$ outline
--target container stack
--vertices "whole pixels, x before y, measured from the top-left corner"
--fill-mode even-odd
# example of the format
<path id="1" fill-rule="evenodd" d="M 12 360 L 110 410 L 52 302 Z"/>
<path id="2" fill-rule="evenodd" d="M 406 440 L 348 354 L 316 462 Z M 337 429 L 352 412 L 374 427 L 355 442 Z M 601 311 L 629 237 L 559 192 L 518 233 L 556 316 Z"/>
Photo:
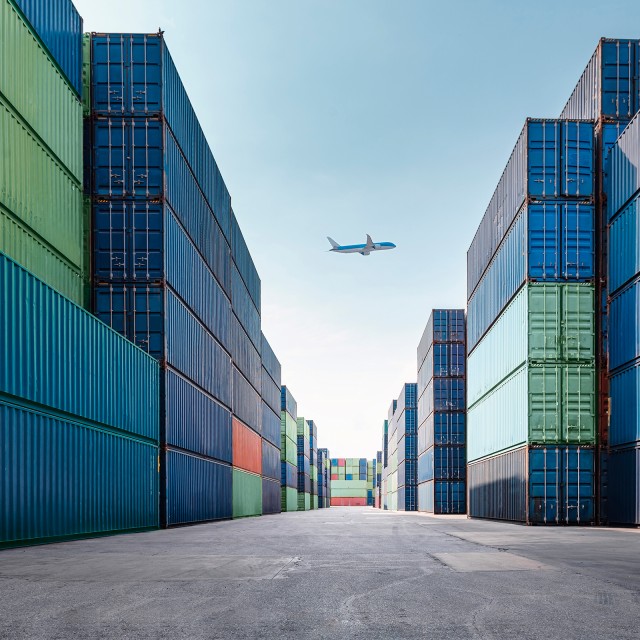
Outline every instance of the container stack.
<path id="1" fill-rule="evenodd" d="M 90 70 L 90 114 L 85 123 L 87 178 L 84 184 L 92 205 L 94 306 L 95 314 L 159 360 L 162 365 L 161 434 L 161 521 L 166 526 L 262 513 L 262 383 L 260 313 L 260 281 L 230 204 L 230 197 L 161 33 L 157 34 L 92 34 L 85 48 L 86 68 Z"/>
<path id="2" fill-rule="evenodd" d="M 395 403 L 395 408 L 391 422 L 396 443 L 397 473 L 396 471 L 397 493 L 395 500 L 395 510 L 406 511 L 417 511 L 417 383 L 406 383 L 402 388 L 399 398 Z"/>
<path id="3" fill-rule="evenodd" d="M 375 500 L 375 494 L 377 487 L 376 463 L 376 459 L 372 459 L 367 461 L 367 506 L 374 506 Z"/>
<path id="4" fill-rule="evenodd" d="M 381 506 L 382 478 L 383 462 L 382 456 L 383 456 L 382 451 L 378 451 L 376 455 L 376 486 L 374 490 L 374 507 L 379 509 Z"/>
<path id="5" fill-rule="evenodd" d="M 464 309 L 438 309 L 432 311 L 418 348 L 418 511 L 440 514 L 466 514 L 465 389 L 465 320 Z"/>
<path id="6" fill-rule="evenodd" d="M 158 363 L 77 305 L 85 303 L 86 269 L 82 199 L 82 21 L 71 2 L 60 0 L 53 14 L 47 0 L 0 1 L 0 132 L 0 328 L 0 449 L 4 463 L 0 467 L 4 517 L 0 519 L 0 547 L 50 541 L 88 535 L 147 529 L 158 527 L 157 491 L 159 480 L 157 468 L 159 429 Z"/>
<path id="7" fill-rule="evenodd" d="M 83 171 L 82 142 L 82 21 L 71 1 L 59 0 L 56 13 L 48 10 L 48 0 L 1 0 L 0 5 L 2 32 L 0 63 L 0 125 L 3 160 L 0 172 L 0 250 L 71 301 L 86 307 L 85 292 L 88 266 L 84 254 L 85 227 L 83 217 L 82 189 Z"/>
<path id="8" fill-rule="evenodd" d="M 306 511 L 311 509 L 311 491 L 310 468 L 310 433 L 309 422 L 302 417 L 297 417 L 297 465 L 298 469 L 297 506 L 298 511 Z"/>
<path id="9" fill-rule="evenodd" d="M 631 122 L 614 145 L 608 157 L 607 176 L 609 261 L 608 265 L 609 317 L 610 419 L 608 438 L 610 449 L 608 459 L 608 516 L 611 523 L 640 525 L 640 329 L 637 321 L 640 316 L 640 113 Z"/>
<path id="10" fill-rule="evenodd" d="M 261 382 L 261 421 L 262 443 L 262 514 L 272 514 L 281 512 L 281 432 L 281 420 L 280 416 L 281 398 L 281 365 L 264 335 L 262 335 L 261 359 L 262 363 Z"/>
<path id="11" fill-rule="evenodd" d="M 329 501 L 330 471 L 330 455 L 328 449 L 324 448 L 319 448 L 318 451 L 318 504 L 318 508 L 328 508 L 330 505 Z"/>
<path id="12" fill-rule="evenodd" d="M 366 506 L 370 503 L 369 498 L 373 498 L 373 473 L 369 474 L 368 469 L 373 470 L 372 462 L 364 458 L 333 458 L 331 462 L 331 506 Z"/>
<path id="13" fill-rule="evenodd" d="M 297 404 L 288 387 L 282 385 L 281 392 L 281 419 L 280 423 L 281 445 L 281 512 L 298 511 L 298 460 L 297 437 Z"/>
<path id="14" fill-rule="evenodd" d="M 317 458 L 318 454 L 317 447 L 317 428 L 313 420 L 309 420 L 309 444 L 310 472 L 310 509 L 318 509 L 318 462 Z"/>
<path id="15" fill-rule="evenodd" d="M 382 452 L 381 488 L 380 489 L 380 508 L 384 510 L 388 510 L 388 479 L 389 467 L 388 469 L 389 457 L 388 445 L 389 439 L 389 420 L 384 420 L 383 425 Z"/>
<path id="16" fill-rule="evenodd" d="M 388 416 L 387 420 L 388 426 L 388 454 L 387 477 L 387 486 L 386 490 L 387 502 L 386 506 L 387 510 L 394 511 L 398 509 L 397 493 L 398 487 L 398 453 L 397 424 L 394 419 L 394 415 L 397 407 L 397 400 L 393 400 L 388 410 Z"/>
<path id="17" fill-rule="evenodd" d="M 468 252 L 467 473 L 470 516 L 545 524 L 586 524 L 595 521 L 594 463 L 596 386 L 595 373 L 594 210 L 594 128 L 591 122 L 529 119 L 524 128 Z"/>
<path id="18" fill-rule="evenodd" d="M 612 194 L 607 189 L 623 176 L 611 174 L 605 181 L 605 166 L 610 149 L 640 107 L 640 40 L 602 38 L 562 112 L 560 118 L 575 118 L 595 121 L 596 147 L 595 165 L 596 185 L 595 214 L 596 248 L 596 305 L 600 311 L 596 317 L 596 369 L 598 385 L 597 428 L 600 455 L 597 460 L 599 464 L 600 522 L 608 521 L 607 496 L 609 492 L 607 488 L 608 445 L 615 447 L 609 433 L 609 423 L 613 424 L 613 413 L 609 406 L 609 385 L 616 377 L 609 360 L 609 335 L 614 341 L 613 326 L 609 326 L 608 314 L 615 306 L 607 308 L 607 295 L 616 295 L 622 283 L 608 268 L 614 268 L 612 261 L 626 258 L 616 253 L 623 245 L 613 246 L 610 242 L 622 240 L 621 228 L 607 232 L 607 228 L 621 203 L 606 205 Z M 624 403 L 623 397 L 611 390 L 611 398 L 615 395 Z"/>

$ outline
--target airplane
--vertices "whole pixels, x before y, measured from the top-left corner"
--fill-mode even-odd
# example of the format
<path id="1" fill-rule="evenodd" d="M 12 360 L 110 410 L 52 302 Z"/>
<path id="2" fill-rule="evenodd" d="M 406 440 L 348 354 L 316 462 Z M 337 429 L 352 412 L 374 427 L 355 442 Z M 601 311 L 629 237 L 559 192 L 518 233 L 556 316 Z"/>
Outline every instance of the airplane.
<path id="1" fill-rule="evenodd" d="M 331 238 L 327 237 L 332 247 L 331 252 L 344 253 L 359 253 L 362 255 L 367 256 L 371 253 L 376 251 L 389 250 L 396 248 L 395 243 L 388 242 L 374 243 L 368 233 L 366 244 L 352 245 L 347 245 L 341 246 Z"/>

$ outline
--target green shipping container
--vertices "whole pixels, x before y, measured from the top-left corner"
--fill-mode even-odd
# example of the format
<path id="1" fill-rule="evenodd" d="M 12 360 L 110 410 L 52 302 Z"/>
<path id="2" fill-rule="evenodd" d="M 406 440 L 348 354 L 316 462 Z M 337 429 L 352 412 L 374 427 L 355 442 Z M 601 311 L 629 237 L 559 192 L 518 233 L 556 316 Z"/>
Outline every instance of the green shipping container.
<path id="1" fill-rule="evenodd" d="M 313 495 L 312 500 L 312 504 L 311 508 L 316 510 L 319 508 L 318 497 L 317 495 Z"/>
<path id="2" fill-rule="evenodd" d="M 305 440 L 309 440 L 310 437 L 309 426 L 307 422 L 304 417 L 297 417 L 297 435 L 304 435 Z"/>
<path id="3" fill-rule="evenodd" d="M 350 497 L 367 498 L 367 489 L 345 488 L 341 489 L 337 489 L 334 487 L 332 487 L 331 492 L 332 497 L 337 498 Z"/>
<path id="4" fill-rule="evenodd" d="M 306 511 L 310 510 L 310 493 L 298 493 L 297 500 L 297 511 Z"/>
<path id="5" fill-rule="evenodd" d="M 297 443 L 289 438 L 283 434 L 281 434 L 281 460 L 289 463 L 295 466 L 297 465 Z"/>
<path id="6" fill-rule="evenodd" d="M 281 487 L 281 506 L 282 512 L 290 512 L 298 510 L 298 494 L 297 489 L 288 487 Z"/>
<path id="7" fill-rule="evenodd" d="M 22 18 L 10 0 L 0 0 L 0 92 L 25 126 L 33 132 L 50 155 L 63 165 L 78 186 L 83 180 L 82 105 L 28 25 Z"/>
<path id="8" fill-rule="evenodd" d="M 297 425 L 296 420 L 285 411 L 281 411 L 281 434 L 285 434 L 289 439 L 297 443 Z"/>
<path id="9" fill-rule="evenodd" d="M 333 480 L 331 484 L 332 489 L 353 489 L 366 490 L 368 485 L 367 481 L 363 480 Z"/>
<path id="10" fill-rule="evenodd" d="M 237 518 L 262 515 L 262 480 L 261 476 L 250 473 L 234 468 L 232 481 L 233 511 L 233 518 Z"/>
<path id="11" fill-rule="evenodd" d="M 313 482 L 317 482 L 318 477 L 317 466 L 315 465 L 310 465 L 310 480 Z"/>

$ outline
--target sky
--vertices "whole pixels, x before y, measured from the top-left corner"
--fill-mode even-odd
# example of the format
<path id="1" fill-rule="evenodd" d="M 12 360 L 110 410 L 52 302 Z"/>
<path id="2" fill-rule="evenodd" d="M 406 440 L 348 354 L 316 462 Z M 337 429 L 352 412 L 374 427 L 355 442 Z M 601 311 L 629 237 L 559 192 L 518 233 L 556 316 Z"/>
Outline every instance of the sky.
<path id="1" fill-rule="evenodd" d="M 162 30 L 230 192 L 233 207 L 262 280 L 262 323 L 264 332 L 282 364 L 283 378 L 297 400 L 299 414 L 317 422 L 319 446 L 328 448 L 333 457 L 372 457 L 379 448 L 390 402 L 399 396 L 403 383 L 417 381 L 417 345 L 433 308 L 463 308 L 466 303 L 466 252 L 526 118 L 558 116 L 601 37 L 640 37 L 640 3 L 635 0 L 538 0 L 535 4 L 514 0 L 202 0 L 74 0 L 89 32 L 154 32 Z M 331 254 L 326 235 L 344 244 L 364 242 L 367 232 L 377 241 L 393 241 L 398 249 L 368 256 Z"/>

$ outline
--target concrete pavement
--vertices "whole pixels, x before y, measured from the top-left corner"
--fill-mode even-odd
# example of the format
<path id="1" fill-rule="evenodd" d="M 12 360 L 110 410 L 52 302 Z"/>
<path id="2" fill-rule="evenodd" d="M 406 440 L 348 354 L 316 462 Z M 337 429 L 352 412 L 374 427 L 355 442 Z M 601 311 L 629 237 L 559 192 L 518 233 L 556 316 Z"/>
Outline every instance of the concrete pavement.
<path id="1" fill-rule="evenodd" d="M 333 508 L 311 512 L 286 514 L 12 550 L 0 551 L 0 639 L 138 639 L 157 638 L 222 639 L 456 639 L 634 639 L 640 638 L 640 530 L 581 528 L 540 528 L 448 517 L 382 512 L 368 508 Z"/>

